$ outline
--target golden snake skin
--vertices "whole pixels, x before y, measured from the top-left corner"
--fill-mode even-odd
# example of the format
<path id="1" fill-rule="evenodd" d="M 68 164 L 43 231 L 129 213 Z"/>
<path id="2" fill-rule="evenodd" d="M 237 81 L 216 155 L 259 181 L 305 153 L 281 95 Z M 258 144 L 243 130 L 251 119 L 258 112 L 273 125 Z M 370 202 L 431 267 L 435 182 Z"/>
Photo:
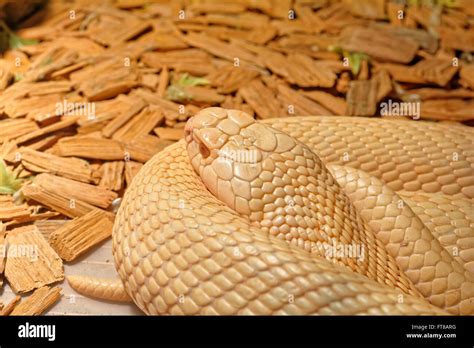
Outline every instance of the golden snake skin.
<path id="1" fill-rule="evenodd" d="M 188 153 L 193 167 L 211 193 L 240 215 L 246 217 L 263 231 L 286 241 L 307 251 L 325 256 L 331 261 L 348 266 L 351 270 L 393 287 L 398 287 L 407 294 L 420 295 L 412 283 L 400 269 L 393 257 L 387 253 L 382 243 L 367 226 L 357 213 L 347 196 L 321 161 L 308 147 L 282 132 L 258 123 L 251 117 L 243 112 L 214 108 L 210 108 L 189 120 L 185 129 Z M 325 252 L 329 246 L 348 245 L 360 246 L 369 257 L 341 257 Z M 254 152 L 255 163 L 247 163 L 250 156 L 236 156 Z M 205 150 L 206 159 L 202 153 L 204 146 Z"/>
<path id="2" fill-rule="evenodd" d="M 99 299 L 121 302 L 131 302 L 132 300 L 125 291 L 124 293 L 122 283 L 114 279 L 96 278 L 76 275 L 74 276 L 68 276 L 67 279 L 70 286 L 80 293 L 84 293 L 92 297 Z"/>
<path id="3" fill-rule="evenodd" d="M 294 117 L 263 120 L 273 127 L 284 131 L 307 145 L 326 163 L 332 163 L 360 169 L 380 179 L 396 192 L 402 190 L 412 192 L 416 191 L 430 193 L 438 192 L 455 197 L 474 198 L 474 129 L 450 122 L 440 123 L 417 121 L 389 120 L 376 120 L 358 117 Z"/>
<path id="4" fill-rule="evenodd" d="M 456 260 L 463 265 L 465 269 L 474 274 L 474 208 L 472 200 L 463 198 L 455 199 L 442 194 L 402 193 L 400 195 L 403 199 L 431 232 Z"/>
<path id="5" fill-rule="evenodd" d="M 115 262 L 126 289 L 138 306 L 147 314 L 418 314 L 442 314 L 443 312 L 420 298 L 407 295 L 364 277 L 291 245 L 272 236 L 251 225 L 207 191 L 190 166 L 183 142 L 179 142 L 152 158 L 142 169 L 127 192 L 122 206 L 118 213 L 113 235 Z"/>
<path id="6" fill-rule="evenodd" d="M 376 234 L 378 239 L 382 241 L 389 252 L 425 297 L 432 303 L 453 313 L 472 313 L 474 309 L 474 275 L 464 269 L 463 264 L 459 262 L 445 249 L 404 200 L 380 180 L 362 171 L 348 167 L 335 165 L 328 165 L 340 185 L 345 188 L 347 193 L 360 215 Z"/>
<path id="7" fill-rule="evenodd" d="M 394 190 L 404 190 L 412 194 L 420 192 L 442 192 L 454 198 L 470 201 L 473 195 L 472 169 L 474 156 L 472 131 L 462 126 L 421 122 L 392 121 L 339 117 L 299 117 L 269 120 L 261 124 L 256 123 L 243 113 L 212 108 L 202 111 L 187 123 L 185 140 L 173 145 L 158 154 L 143 167 L 127 191 L 116 218 L 113 236 L 115 262 L 126 291 L 137 305 L 148 314 L 442 314 L 445 309 L 454 314 L 473 314 L 473 278 L 433 235 L 407 202 L 399 208 L 398 202 L 402 199 Z M 232 150 L 257 150 L 257 172 L 248 162 L 233 163 L 230 177 L 228 165 L 216 159 L 216 154 L 227 146 Z M 331 243 L 362 245 L 366 254 L 361 261 L 348 257 L 339 258 L 322 252 Z M 84 281 L 81 287 L 86 294 L 94 290 L 94 282 Z M 332 161 L 346 166 L 327 166 Z"/>

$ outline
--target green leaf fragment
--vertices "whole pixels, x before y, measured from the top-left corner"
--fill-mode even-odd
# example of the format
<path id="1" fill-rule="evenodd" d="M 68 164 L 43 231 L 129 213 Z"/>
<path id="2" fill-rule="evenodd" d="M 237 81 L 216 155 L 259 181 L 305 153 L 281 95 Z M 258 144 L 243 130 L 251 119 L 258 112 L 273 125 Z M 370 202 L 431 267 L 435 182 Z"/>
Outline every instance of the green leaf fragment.
<path id="1" fill-rule="evenodd" d="M 14 77 L 14 81 L 17 82 L 19 82 L 24 77 L 23 74 L 19 73 L 15 73 Z"/>
<path id="2" fill-rule="evenodd" d="M 23 47 L 22 46 L 38 44 L 38 40 L 29 39 L 25 39 L 18 36 L 2 21 L 0 21 L 0 51 L 3 51 L 7 49 L 15 49 Z"/>
<path id="3" fill-rule="evenodd" d="M 329 46 L 328 49 L 329 51 L 341 54 L 346 58 L 347 58 L 349 65 L 353 74 L 356 75 L 360 72 L 361 65 L 363 60 L 369 60 L 369 56 L 367 54 L 360 52 L 350 52 L 341 48 L 340 46 Z"/>
<path id="4" fill-rule="evenodd" d="M 33 45 L 38 43 L 38 41 L 37 40 L 29 39 L 23 39 L 16 35 L 12 33 L 10 33 L 9 44 L 10 49 L 15 49 L 23 47 L 21 46 Z"/>
<path id="5" fill-rule="evenodd" d="M 187 74 L 189 73 L 186 73 L 182 74 L 178 81 L 177 80 L 176 84 L 184 87 L 189 86 L 207 85 L 211 82 L 204 78 L 201 78 L 197 77 Z"/>
<path id="6" fill-rule="evenodd" d="M 455 0 L 408 0 L 407 3 L 410 6 L 424 6 L 434 8 L 432 7 L 439 6 L 444 6 L 450 8 L 458 7 L 457 6 L 459 1 Z"/>
<path id="7" fill-rule="evenodd" d="M 0 160 L 0 194 L 13 194 L 21 188 L 22 180 L 17 178 L 16 177 L 16 176 L 7 169 L 5 162 L 1 159 Z"/>
<path id="8" fill-rule="evenodd" d="M 369 57 L 365 54 L 364 53 L 360 53 L 354 52 L 356 53 L 351 53 L 345 52 L 344 56 L 348 58 L 350 67 L 353 74 L 356 75 L 360 72 L 361 65 L 363 60 L 368 60 Z"/>
<path id="9" fill-rule="evenodd" d="M 342 54 L 344 50 L 339 46 L 331 45 L 329 46 L 328 47 L 328 51 L 340 54 Z"/>
<path id="10" fill-rule="evenodd" d="M 174 101 L 180 101 L 192 99 L 191 95 L 187 94 L 184 87 L 197 86 L 202 85 L 206 85 L 210 84 L 210 81 L 204 78 L 197 77 L 187 74 L 189 73 L 185 73 L 180 76 L 180 78 L 171 84 L 167 89 L 167 99 Z"/>
<path id="11" fill-rule="evenodd" d="M 182 88 L 182 87 L 174 85 L 170 85 L 167 89 L 166 96 L 167 94 L 167 99 L 174 101 L 181 101 L 190 99 L 190 97 Z"/>

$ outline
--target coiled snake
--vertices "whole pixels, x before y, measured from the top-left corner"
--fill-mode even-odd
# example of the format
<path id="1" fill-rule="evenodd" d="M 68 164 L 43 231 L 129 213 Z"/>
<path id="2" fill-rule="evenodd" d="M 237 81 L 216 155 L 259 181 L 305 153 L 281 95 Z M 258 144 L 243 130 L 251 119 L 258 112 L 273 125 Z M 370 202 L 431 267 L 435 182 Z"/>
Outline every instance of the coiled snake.
<path id="1" fill-rule="evenodd" d="M 80 292 L 101 298 L 132 299 L 146 314 L 474 314 L 474 244 L 472 202 L 474 195 L 474 135 L 471 128 L 456 124 L 341 117 L 296 117 L 272 119 L 259 122 L 241 111 L 209 108 L 201 111 L 187 122 L 184 139 L 155 155 L 139 172 L 128 189 L 116 217 L 113 234 L 113 252 L 118 273 L 123 283 L 80 277 L 69 277 L 70 284 Z M 430 202 L 438 209 L 438 215 L 430 218 L 430 208 Z"/>

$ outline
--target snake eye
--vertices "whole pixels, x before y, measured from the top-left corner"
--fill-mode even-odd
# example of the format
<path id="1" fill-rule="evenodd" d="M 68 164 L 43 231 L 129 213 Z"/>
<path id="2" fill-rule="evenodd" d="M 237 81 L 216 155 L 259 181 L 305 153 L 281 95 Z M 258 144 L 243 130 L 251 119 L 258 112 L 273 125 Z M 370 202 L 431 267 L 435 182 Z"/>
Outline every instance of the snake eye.
<path id="1" fill-rule="evenodd" d="M 186 124 L 184 128 L 184 132 L 185 138 L 186 139 L 190 141 L 192 138 L 193 128 L 192 123 L 193 117 L 191 117 Z"/>
<path id="2" fill-rule="evenodd" d="M 199 150 L 203 158 L 206 158 L 210 156 L 210 151 L 208 147 L 205 144 L 201 142 L 199 142 Z"/>
<path id="3" fill-rule="evenodd" d="M 190 129 L 185 129 L 184 132 L 185 138 L 187 138 L 191 136 L 192 134 L 192 130 Z"/>

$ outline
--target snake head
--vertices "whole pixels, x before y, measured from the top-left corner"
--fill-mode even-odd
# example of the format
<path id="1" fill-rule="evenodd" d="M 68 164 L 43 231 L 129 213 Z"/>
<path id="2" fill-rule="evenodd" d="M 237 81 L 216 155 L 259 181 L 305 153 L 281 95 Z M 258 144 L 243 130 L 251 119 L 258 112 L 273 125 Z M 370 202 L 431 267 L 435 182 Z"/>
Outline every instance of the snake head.
<path id="1" fill-rule="evenodd" d="M 185 138 L 187 145 L 187 151 L 192 165 L 210 192 L 233 209 L 242 214 L 250 213 L 247 201 L 251 198 L 251 184 L 258 179 L 262 172 L 262 161 L 277 149 L 277 131 L 269 126 L 256 122 L 250 115 L 238 110 L 229 110 L 215 107 L 204 109 L 188 120 L 185 129 Z"/>
<path id="2" fill-rule="evenodd" d="M 323 187 L 335 185 L 330 182 L 329 173 L 325 171 L 319 159 L 309 148 L 289 135 L 266 124 L 257 122 L 249 115 L 240 111 L 217 108 L 209 108 L 201 111 L 188 121 L 185 130 L 188 154 L 192 165 L 206 187 L 214 196 L 242 216 L 248 218 L 254 225 L 286 240 L 296 240 L 295 235 L 308 240 L 313 236 L 315 227 L 320 226 L 317 218 L 320 213 L 316 208 L 322 204 L 314 200 L 322 194 Z M 305 248 L 311 245 L 306 243 Z"/>

